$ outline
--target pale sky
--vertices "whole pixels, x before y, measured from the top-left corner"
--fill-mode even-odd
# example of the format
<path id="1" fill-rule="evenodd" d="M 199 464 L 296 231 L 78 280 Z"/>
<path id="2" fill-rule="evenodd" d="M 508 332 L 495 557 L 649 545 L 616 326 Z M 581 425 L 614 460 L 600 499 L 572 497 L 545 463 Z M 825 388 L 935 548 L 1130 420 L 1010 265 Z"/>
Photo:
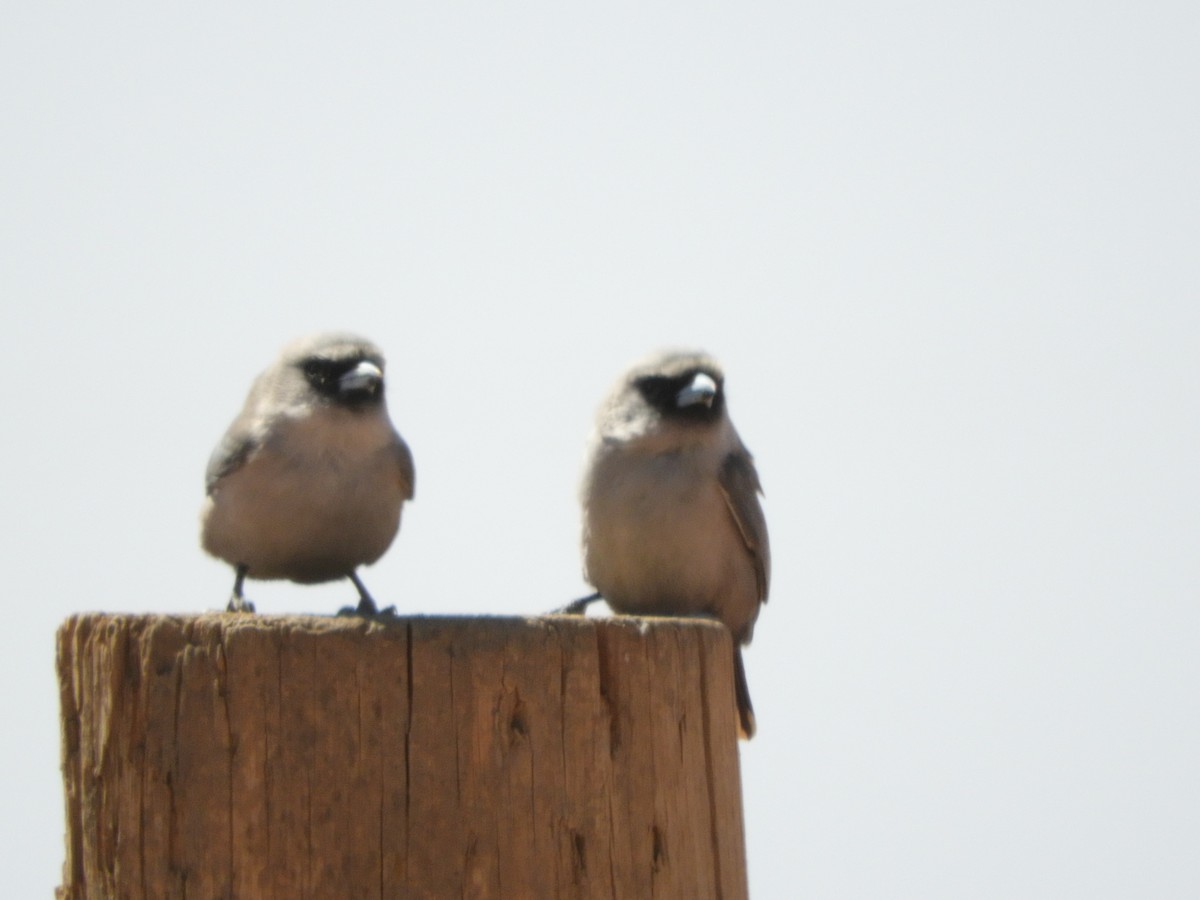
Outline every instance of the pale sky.
<path id="1" fill-rule="evenodd" d="M 9 625 L 0 640 L 7 797 L 0 823 L 6 890 L 11 897 L 49 896 L 64 858 L 54 628 L 76 610 L 187 612 L 223 606 L 232 574 L 197 546 L 205 461 L 257 373 L 291 337 L 331 326 L 363 332 L 388 352 L 391 413 L 417 459 L 417 496 L 392 551 L 362 576 L 377 598 L 410 613 L 539 613 L 581 594 L 577 489 L 592 414 L 610 383 L 631 361 L 662 345 L 704 347 L 724 362 L 732 418 L 759 463 L 774 556 L 773 586 L 746 660 L 761 730 L 741 751 L 751 890 L 754 898 L 1180 898 L 1200 896 L 1200 39 L 1196 3 L 840 4 L 217 4 L 9 4 L 0 41 L 0 293 L 12 363 L 2 383 Z M 250 583 L 262 612 L 330 612 L 353 599 L 352 587 Z"/>

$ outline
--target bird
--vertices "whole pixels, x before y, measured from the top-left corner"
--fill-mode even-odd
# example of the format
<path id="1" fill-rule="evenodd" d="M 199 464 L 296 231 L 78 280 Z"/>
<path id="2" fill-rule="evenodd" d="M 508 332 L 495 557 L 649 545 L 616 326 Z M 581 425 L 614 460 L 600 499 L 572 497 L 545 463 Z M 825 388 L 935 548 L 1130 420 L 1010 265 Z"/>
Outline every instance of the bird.
<path id="1" fill-rule="evenodd" d="M 767 599 L 770 576 L 770 549 L 757 469 L 729 416 L 722 368 L 713 357 L 699 350 L 669 350 L 656 353 L 630 368 L 618 381 L 598 410 L 581 491 L 583 517 L 582 546 L 584 577 L 598 592 L 564 608 L 577 613 L 601 596 L 614 611 L 621 614 L 712 617 L 723 623 L 734 637 L 734 688 L 741 737 L 753 737 L 756 723 L 740 648 L 750 643 L 760 609 Z"/>
<path id="2" fill-rule="evenodd" d="M 325 332 L 292 341 L 253 383 L 243 407 L 213 451 L 206 471 L 206 495 L 201 512 L 202 549 L 235 567 L 235 581 L 227 612 L 254 612 L 254 605 L 243 596 L 244 579 L 287 579 L 304 585 L 348 578 L 359 592 L 359 604 L 341 612 L 375 616 L 380 610 L 355 571 L 380 559 L 399 530 L 402 508 L 414 496 L 415 474 L 412 454 L 390 420 L 385 401 L 384 356 L 376 345 L 361 337 L 343 332 Z"/>

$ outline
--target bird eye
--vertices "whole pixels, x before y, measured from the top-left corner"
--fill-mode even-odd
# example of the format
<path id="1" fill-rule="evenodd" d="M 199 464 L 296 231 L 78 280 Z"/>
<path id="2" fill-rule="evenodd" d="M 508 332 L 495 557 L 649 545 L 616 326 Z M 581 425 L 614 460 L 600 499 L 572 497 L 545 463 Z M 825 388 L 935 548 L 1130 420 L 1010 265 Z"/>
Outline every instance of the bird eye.
<path id="1" fill-rule="evenodd" d="M 315 358 L 310 358 L 302 362 L 301 369 L 308 381 L 315 386 L 322 386 L 330 384 L 334 378 L 334 374 L 330 369 L 329 361 Z"/>

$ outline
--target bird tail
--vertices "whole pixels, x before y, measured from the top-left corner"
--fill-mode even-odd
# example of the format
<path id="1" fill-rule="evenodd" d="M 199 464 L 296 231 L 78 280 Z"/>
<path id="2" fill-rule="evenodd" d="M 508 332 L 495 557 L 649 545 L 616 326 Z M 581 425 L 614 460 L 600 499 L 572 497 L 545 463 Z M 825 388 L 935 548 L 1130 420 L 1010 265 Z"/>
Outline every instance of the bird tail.
<path id="1" fill-rule="evenodd" d="M 756 729 L 756 720 L 749 692 L 740 646 L 734 646 L 734 663 L 735 695 L 739 718 L 739 737 L 748 740 L 754 736 Z"/>

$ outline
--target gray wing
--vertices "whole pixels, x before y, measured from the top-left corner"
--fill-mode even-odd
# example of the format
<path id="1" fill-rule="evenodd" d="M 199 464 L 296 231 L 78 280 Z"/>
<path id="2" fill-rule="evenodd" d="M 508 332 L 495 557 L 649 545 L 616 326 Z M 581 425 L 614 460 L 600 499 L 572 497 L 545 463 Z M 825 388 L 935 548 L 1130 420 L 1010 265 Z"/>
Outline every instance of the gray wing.
<path id="1" fill-rule="evenodd" d="M 770 550 L 765 518 L 758 497 L 763 491 L 751 456 L 744 446 L 740 446 L 726 457 L 719 472 L 719 482 L 728 507 L 754 563 L 761 602 L 766 602 L 770 577 Z"/>
<path id="2" fill-rule="evenodd" d="M 261 445 L 261 440 L 257 439 L 248 428 L 243 427 L 240 418 L 229 428 L 212 453 L 206 471 L 206 492 L 211 495 L 219 480 L 241 468 Z"/>
<path id="3" fill-rule="evenodd" d="M 230 425 L 211 454 L 206 472 L 206 491 L 210 496 L 220 480 L 244 466 L 264 442 L 268 429 L 266 420 L 256 413 L 264 395 L 270 396 L 275 393 L 278 381 L 277 363 L 258 376 L 253 383 L 240 412 Z"/>
<path id="4" fill-rule="evenodd" d="M 398 475 L 404 494 L 404 499 L 411 500 L 415 495 L 415 469 L 412 454 L 405 441 L 395 432 L 395 452 L 397 461 Z"/>

